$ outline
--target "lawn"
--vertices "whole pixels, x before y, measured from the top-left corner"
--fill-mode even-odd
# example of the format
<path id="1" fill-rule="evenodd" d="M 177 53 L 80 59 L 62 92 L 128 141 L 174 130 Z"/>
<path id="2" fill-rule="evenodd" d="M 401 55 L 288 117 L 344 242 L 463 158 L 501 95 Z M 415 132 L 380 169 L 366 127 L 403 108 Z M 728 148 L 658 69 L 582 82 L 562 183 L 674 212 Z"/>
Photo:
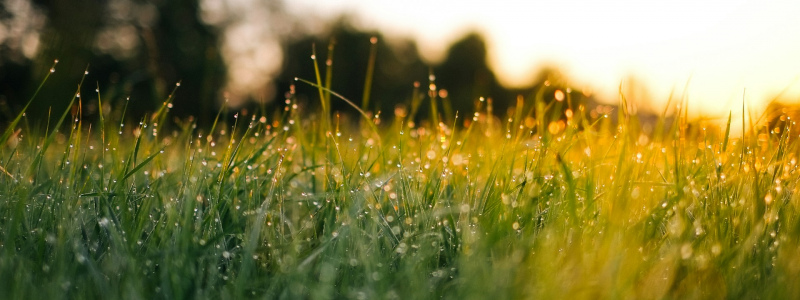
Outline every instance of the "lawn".
<path id="1" fill-rule="evenodd" d="M 65 97 L 76 108 L 53 113 L 46 126 L 36 127 L 23 110 L 3 128 L 0 167 L 0 299 L 131 299 L 344 298 L 365 299 L 676 298 L 800 298 L 800 195 L 798 191 L 798 140 L 790 117 L 780 125 L 730 118 L 720 124 L 687 120 L 682 98 L 675 99 L 656 124 L 643 125 L 623 97 L 615 114 L 589 117 L 592 108 L 563 101 L 546 102 L 538 96 L 525 97 L 509 114 L 494 112 L 490 101 L 476 101 L 475 113 L 444 115 L 436 93 L 421 93 L 390 112 L 367 112 L 320 85 L 300 79 L 295 84 L 315 87 L 316 106 L 300 102 L 292 92 L 278 111 L 236 112 L 221 111 L 212 126 L 197 126 L 193 119 L 175 120 L 170 114 L 172 95 L 165 97 L 163 106 L 138 122 L 126 121 L 125 110 L 137 100 L 103 99 L 88 85 Z M 350 104 L 355 108 L 339 113 L 331 110 L 331 102 Z M 82 115 L 89 103 L 101 108 L 95 118 Z"/>

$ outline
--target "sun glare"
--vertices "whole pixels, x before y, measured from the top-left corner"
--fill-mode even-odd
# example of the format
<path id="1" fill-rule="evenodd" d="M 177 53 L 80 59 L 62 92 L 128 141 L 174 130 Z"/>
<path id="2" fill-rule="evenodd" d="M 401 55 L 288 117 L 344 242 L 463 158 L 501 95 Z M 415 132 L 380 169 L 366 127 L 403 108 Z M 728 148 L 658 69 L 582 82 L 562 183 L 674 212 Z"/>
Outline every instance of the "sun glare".
<path id="1" fill-rule="evenodd" d="M 600 1 L 497 1 L 489 5 L 485 3 L 448 1 L 406 1 L 400 2 L 351 0 L 342 2 L 325 1 L 321 2 L 301 1 L 293 2 L 292 7 L 329 12 L 355 12 L 360 26 L 384 30 L 390 34 L 410 36 L 417 40 L 425 58 L 434 62 L 442 58 L 447 46 L 465 32 L 477 30 L 487 36 L 490 63 L 497 69 L 500 80 L 509 87 L 528 84 L 539 67 L 554 66 L 563 70 L 579 86 L 589 86 L 605 101 L 615 101 L 619 85 L 629 78 L 634 78 L 647 89 L 654 107 L 663 106 L 671 92 L 689 97 L 691 110 L 696 114 L 716 116 L 726 115 L 728 110 L 741 111 L 743 93 L 749 107 L 756 109 L 766 106 L 764 99 L 770 99 L 783 93 L 782 101 L 793 101 L 800 95 L 800 88 L 795 82 L 800 76 L 800 35 L 795 34 L 800 27 L 800 3 L 787 1 L 760 2 L 754 1 L 639 1 L 628 0 Z"/>

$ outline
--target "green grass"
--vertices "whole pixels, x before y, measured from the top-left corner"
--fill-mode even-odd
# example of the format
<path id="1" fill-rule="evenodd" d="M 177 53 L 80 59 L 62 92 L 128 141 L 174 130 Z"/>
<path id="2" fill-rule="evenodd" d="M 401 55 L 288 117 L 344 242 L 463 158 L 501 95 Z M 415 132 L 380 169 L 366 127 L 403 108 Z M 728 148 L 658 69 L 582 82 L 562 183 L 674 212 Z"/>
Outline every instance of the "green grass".
<path id="1" fill-rule="evenodd" d="M 572 117 L 560 121 L 549 116 L 567 103 L 544 104 L 540 95 L 529 98 L 529 108 L 493 118 L 490 103 L 469 117 L 441 116 L 453 123 L 414 123 L 403 108 L 382 119 L 360 110 L 358 126 L 347 125 L 334 113 L 306 111 L 290 96 L 283 111 L 225 119 L 221 111 L 212 128 L 197 128 L 192 121 L 169 122 L 172 94 L 158 111 L 136 124 L 122 125 L 127 102 L 115 103 L 112 110 L 88 121 L 80 114 L 90 101 L 103 108 L 98 95 L 68 98 L 82 108 L 53 115 L 46 131 L 31 130 L 23 111 L 5 131 L 0 164 L 0 299 L 120 298 L 151 299 L 289 298 L 424 299 L 724 298 L 800 298 L 800 201 L 797 164 L 798 140 L 791 128 L 770 128 L 755 123 L 742 138 L 730 136 L 730 127 L 740 123 L 731 117 L 723 126 L 686 121 L 684 110 L 675 112 L 676 118 L 664 118 L 645 136 L 636 117 L 621 111 L 619 120 L 586 118 L 588 108 L 573 107 Z M 332 101 L 342 101 L 316 77 L 323 110 L 328 112 Z M 432 100 L 415 95 L 409 106 Z M 365 88 L 364 107 L 370 90 Z"/>

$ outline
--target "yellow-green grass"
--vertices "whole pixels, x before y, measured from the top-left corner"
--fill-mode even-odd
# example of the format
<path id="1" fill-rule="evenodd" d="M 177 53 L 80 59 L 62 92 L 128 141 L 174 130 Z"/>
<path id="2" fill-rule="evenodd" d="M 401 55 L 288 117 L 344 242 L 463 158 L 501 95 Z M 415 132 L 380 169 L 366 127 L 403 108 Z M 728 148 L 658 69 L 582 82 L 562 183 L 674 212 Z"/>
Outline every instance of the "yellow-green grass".
<path id="1" fill-rule="evenodd" d="M 114 106 L 109 114 L 86 120 L 81 108 L 101 95 L 70 97 L 77 109 L 54 115 L 47 130 L 30 130 L 23 112 L 5 128 L 0 160 L 0 299 L 116 298 L 151 299 L 258 298 L 455 299 L 698 298 L 799 298 L 800 290 L 800 233 L 796 134 L 788 127 L 775 129 L 756 123 L 746 126 L 742 137 L 730 137 L 730 127 L 745 124 L 729 118 L 723 126 L 687 121 L 682 110 L 660 120 L 651 133 L 643 133 L 637 117 L 620 110 L 618 118 L 587 119 L 587 108 L 575 105 L 564 121 L 549 112 L 567 107 L 530 96 L 532 111 L 514 110 L 508 115 L 489 114 L 490 105 L 467 117 L 433 116 L 442 122 L 417 122 L 402 108 L 378 118 L 351 102 L 358 126 L 344 125 L 329 103 L 344 100 L 317 80 L 323 110 L 303 112 L 293 94 L 278 113 L 241 115 L 227 120 L 221 111 L 211 128 L 197 128 L 192 121 L 170 122 L 171 94 L 160 109 L 137 124 L 122 126 L 127 102 Z"/>

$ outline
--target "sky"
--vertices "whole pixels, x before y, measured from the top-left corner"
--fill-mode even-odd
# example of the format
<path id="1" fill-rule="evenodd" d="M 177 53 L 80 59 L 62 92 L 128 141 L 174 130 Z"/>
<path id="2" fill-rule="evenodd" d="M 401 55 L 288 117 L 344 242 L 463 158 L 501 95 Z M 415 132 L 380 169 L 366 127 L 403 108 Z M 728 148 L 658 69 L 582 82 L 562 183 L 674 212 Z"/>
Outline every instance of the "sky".
<path id="1" fill-rule="evenodd" d="M 526 84 L 542 66 L 556 66 L 571 78 L 576 86 L 590 89 L 603 100 L 617 101 L 619 84 L 639 84 L 647 89 L 639 98 L 649 98 L 660 112 L 671 93 L 688 96 L 690 113 L 711 117 L 727 117 L 728 111 L 740 112 L 744 100 L 748 107 L 758 110 L 767 105 L 762 99 L 771 99 L 782 93 L 784 100 L 800 102 L 800 1 L 749 1 L 739 0 L 717 1 L 645 1 L 623 0 L 599 1 L 523 1 L 505 0 L 483 1 L 426 0 L 383 1 L 379 0 L 293 0 L 286 3 L 288 9 L 298 15 L 317 16 L 334 16 L 344 13 L 354 16 L 356 25 L 364 29 L 377 29 L 390 36 L 409 37 L 417 41 L 424 58 L 433 63 L 443 58 L 448 46 L 469 31 L 478 31 L 486 36 L 490 64 L 503 84 L 512 87 Z"/>

